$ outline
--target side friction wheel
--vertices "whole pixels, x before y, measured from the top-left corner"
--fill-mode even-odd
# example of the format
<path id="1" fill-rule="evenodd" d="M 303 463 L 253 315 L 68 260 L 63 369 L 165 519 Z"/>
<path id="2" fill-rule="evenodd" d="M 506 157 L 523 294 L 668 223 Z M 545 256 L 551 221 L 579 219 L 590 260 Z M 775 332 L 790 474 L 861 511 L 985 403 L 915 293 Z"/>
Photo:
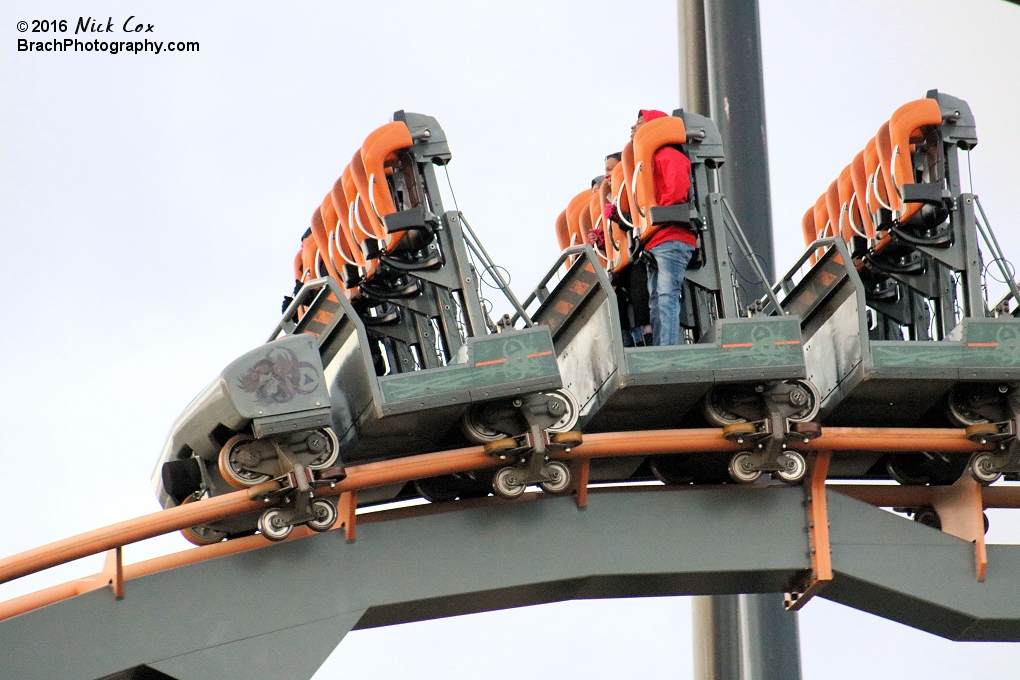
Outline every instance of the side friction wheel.
<path id="1" fill-rule="evenodd" d="M 550 443 L 568 446 L 577 446 L 583 443 L 583 436 L 581 432 L 573 431 L 566 431 L 568 432 L 555 433 L 550 436 Z"/>
<path id="2" fill-rule="evenodd" d="M 519 473 L 514 467 L 505 467 L 498 470 L 493 479 L 493 489 L 496 494 L 505 498 L 512 499 L 520 497 L 525 492 L 525 485 L 519 479 Z"/>
<path id="3" fill-rule="evenodd" d="M 285 522 L 283 518 L 283 512 L 278 508 L 271 508 L 263 513 L 258 522 L 258 528 L 264 537 L 272 541 L 281 541 L 288 537 L 291 532 L 293 527 Z"/>
<path id="4" fill-rule="evenodd" d="M 734 481 L 744 484 L 751 484 L 758 480 L 761 475 L 761 471 L 755 468 L 753 456 L 749 453 L 745 452 L 739 452 L 731 458 L 728 470 L 731 477 Z"/>
<path id="5" fill-rule="evenodd" d="M 724 438 L 732 440 L 755 434 L 758 428 L 752 423 L 740 422 L 742 423 L 733 423 L 722 427 Z"/>
<path id="6" fill-rule="evenodd" d="M 968 469 L 972 477 L 978 482 L 983 485 L 989 485 L 998 480 L 1001 476 L 1001 472 L 996 468 L 994 455 L 990 452 L 978 452 L 969 460 Z"/>
<path id="7" fill-rule="evenodd" d="M 540 487 L 544 492 L 554 495 L 563 493 L 569 489 L 571 482 L 571 476 L 570 471 L 567 465 L 559 461 L 551 461 L 544 466 L 542 470 L 543 475 L 548 476 L 550 480 L 540 483 Z"/>
<path id="8" fill-rule="evenodd" d="M 272 476 L 247 469 L 258 465 L 260 461 L 256 449 L 244 445 L 254 442 L 254 438 L 247 435 L 235 435 L 226 442 L 220 452 L 218 462 L 219 470 L 225 481 L 233 487 L 239 489 L 244 489 L 269 480 Z"/>
<path id="9" fill-rule="evenodd" d="M 555 423 L 546 429 L 551 433 L 565 433 L 570 431 L 576 426 L 579 416 L 579 405 L 575 397 L 569 390 L 563 389 L 559 389 L 549 394 L 555 397 L 564 404 L 564 412 L 562 417 Z"/>
<path id="10" fill-rule="evenodd" d="M 968 439 L 977 440 L 998 435 L 1000 431 L 997 425 L 989 423 L 985 423 L 981 424 L 977 424 L 966 426 L 966 435 Z"/>
<path id="11" fill-rule="evenodd" d="M 518 446 L 517 441 L 513 439 L 502 438 L 497 440 L 485 443 L 483 447 L 486 455 L 495 455 L 516 449 Z"/>
<path id="12" fill-rule="evenodd" d="M 776 476 L 785 483 L 790 484 L 800 481 L 805 475 L 807 468 L 805 460 L 799 452 L 788 451 L 784 454 L 787 460 L 785 469 L 780 470 L 776 472 Z"/>
<path id="13" fill-rule="evenodd" d="M 330 530 L 337 520 L 338 516 L 336 508 L 330 501 L 320 498 L 314 498 L 310 504 L 310 510 L 315 519 L 306 522 L 306 526 L 310 529 L 316 532 L 325 532 Z"/>

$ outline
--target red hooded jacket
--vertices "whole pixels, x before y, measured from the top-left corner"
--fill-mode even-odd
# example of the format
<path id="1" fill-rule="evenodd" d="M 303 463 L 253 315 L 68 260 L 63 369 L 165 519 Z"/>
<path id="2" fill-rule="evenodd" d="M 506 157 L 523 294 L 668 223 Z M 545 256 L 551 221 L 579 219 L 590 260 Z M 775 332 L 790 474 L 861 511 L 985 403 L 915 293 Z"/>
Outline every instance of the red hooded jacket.
<path id="1" fill-rule="evenodd" d="M 691 162 L 680 150 L 668 146 L 660 149 L 653 156 L 653 175 L 656 203 L 661 206 L 677 205 L 687 202 L 691 185 Z M 645 249 L 649 250 L 667 241 L 680 241 L 693 246 L 697 245 L 696 235 L 687 227 L 671 224 L 660 226 L 645 245 Z M 664 112 L 656 110 L 641 110 L 640 113 L 646 122 L 668 116 Z"/>

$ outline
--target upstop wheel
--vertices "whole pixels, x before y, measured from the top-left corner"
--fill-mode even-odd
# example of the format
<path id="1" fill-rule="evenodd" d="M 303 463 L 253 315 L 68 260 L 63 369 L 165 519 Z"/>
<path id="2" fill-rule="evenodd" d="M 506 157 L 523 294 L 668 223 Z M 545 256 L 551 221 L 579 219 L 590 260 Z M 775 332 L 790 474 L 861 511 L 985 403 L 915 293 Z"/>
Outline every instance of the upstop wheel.
<path id="1" fill-rule="evenodd" d="M 761 471 L 755 468 L 753 458 L 751 454 L 746 452 L 738 452 L 731 458 L 729 466 L 729 474 L 734 481 L 744 484 L 751 484 L 758 480 L 761 475 Z"/>
<path id="2" fill-rule="evenodd" d="M 519 473 L 514 467 L 504 467 L 497 471 L 493 480 L 493 489 L 496 494 L 505 498 L 512 499 L 520 497 L 525 491 L 525 485 L 519 481 Z"/>
<path id="3" fill-rule="evenodd" d="M 336 508 L 330 501 L 322 498 L 314 498 L 310 504 L 310 511 L 315 518 L 306 522 L 306 526 L 313 531 L 318 532 L 325 532 L 330 530 L 336 522 L 338 515 Z"/>
<path id="4" fill-rule="evenodd" d="M 972 477 L 978 482 L 983 485 L 990 485 L 999 479 L 1002 473 L 995 465 L 995 458 L 992 452 L 979 452 L 973 455 L 968 464 L 968 469 Z"/>
<path id="5" fill-rule="evenodd" d="M 281 541 L 288 537 L 291 532 L 293 527 L 285 522 L 283 518 L 283 512 L 278 508 L 271 508 L 263 513 L 258 522 L 258 528 L 264 537 L 272 541 Z"/>
<path id="6" fill-rule="evenodd" d="M 551 461 L 543 467 L 542 473 L 550 479 L 540 483 L 540 488 L 547 493 L 554 495 L 562 493 L 569 489 L 571 481 L 571 476 L 570 471 L 567 465 L 559 461 Z"/>
<path id="7" fill-rule="evenodd" d="M 800 453 L 793 451 L 786 451 L 784 455 L 787 459 L 786 467 L 776 472 L 776 476 L 782 481 L 788 484 L 792 484 L 798 482 L 804 477 L 807 467 L 804 457 Z"/>

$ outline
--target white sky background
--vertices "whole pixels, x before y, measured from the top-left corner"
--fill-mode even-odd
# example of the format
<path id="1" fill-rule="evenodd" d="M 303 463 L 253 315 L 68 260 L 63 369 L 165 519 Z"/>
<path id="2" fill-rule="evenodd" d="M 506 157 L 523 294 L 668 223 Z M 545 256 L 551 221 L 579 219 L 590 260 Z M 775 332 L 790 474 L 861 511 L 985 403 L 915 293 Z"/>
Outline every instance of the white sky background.
<path id="1" fill-rule="evenodd" d="M 192 397 L 232 359 L 263 341 L 278 319 L 280 299 L 292 286 L 291 261 L 310 216 L 365 136 L 400 108 L 435 115 L 448 133 L 453 155 L 450 171 L 460 207 L 523 297 L 556 257 L 553 219 L 600 169 L 604 154 L 622 148 L 638 107 L 671 110 L 678 103 L 675 2 L 474 3 L 181 2 L 144 9 L 142 3 L 5 1 L 0 7 L 0 312 L 7 325 L 0 346 L 5 362 L 0 399 L 0 461 L 5 479 L 0 557 L 157 509 L 148 480 L 170 425 Z M 973 155 L 974 182 L 1007 254 L 1020 260 L 1016 188 L 1020 183 L 1016 114 L 1020 106 L 1020 8 L 999 0 L 864 0 L 802 3 L 760 0 L 777 270 L 783 271 L 801 251 L 800 216 L 897 106 L 934 87 L 968 100 L 976 116 L 980 143 Z M 316 678 L 493 677 L 691 677 L 690 606 L 685 598 L 562 604 L 352 633 Z M 1020 646 L 953 643 L 817 599 L 800 615 L 804 678 L 1004 677 L 1016 673 Z M 76 18 L 85 13 L 121 22 L 132 14 L 156 26 L 155 40 L 199 40 L 199 54 L 29 54 L 16 52 L 17 20 Z M 0 600 L 99 570 L 98 557 L 0 587 Z M 176 536 L 126 548 L 129 562 L 187 546 Z M 540 659 L 512 662 L 507 647 L 522 639 L 545 640 Z M 994 512 L 991 540 L 1020 534 L 1020 522 Z"/>

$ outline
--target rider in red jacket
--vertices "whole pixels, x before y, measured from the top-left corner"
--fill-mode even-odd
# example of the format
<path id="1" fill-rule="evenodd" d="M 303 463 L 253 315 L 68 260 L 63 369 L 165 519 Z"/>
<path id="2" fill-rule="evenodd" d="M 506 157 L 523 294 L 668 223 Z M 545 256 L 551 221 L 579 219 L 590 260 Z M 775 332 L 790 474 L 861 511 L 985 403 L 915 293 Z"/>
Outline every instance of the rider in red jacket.
<path id="1" fill-rule="evenodd" d="M 687 267 L 697 245 L 696 235 L 687 225 L 678 223 L 661 225 L 643 247 L 649 256 L 648 273 L 649 303 L 654 345 L 681 344 L 680 325 L 680 298 Z M 657 204 L 661 206 L 675 205 L 688 202 L 691 185 L 691 162 L 681 151 L 669 146 L 659 149 L 653 156 L 653 177 Z M 648 121 L 667 116 L 664 112 L 656 110 L 641 110 L 636 123 L 631 129 L 632 138 L 637 129 Z"/>

